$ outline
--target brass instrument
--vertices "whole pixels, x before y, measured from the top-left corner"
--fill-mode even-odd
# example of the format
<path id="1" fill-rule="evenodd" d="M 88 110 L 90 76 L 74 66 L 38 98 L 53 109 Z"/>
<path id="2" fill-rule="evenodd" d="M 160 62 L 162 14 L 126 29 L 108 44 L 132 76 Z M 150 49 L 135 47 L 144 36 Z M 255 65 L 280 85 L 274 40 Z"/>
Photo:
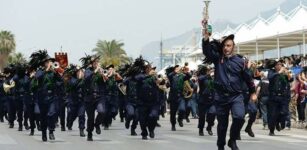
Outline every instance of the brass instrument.
<path id="1" fill-rule="evenodd" d="M 192 97 L 194 89 L 193 91 L 193 89 L 190 85 L 189 80 L 186 80 L 185 82 L 184 80 L 183 93 L 184 98 L 188 99 Z M 185 72 L 187 72 L 189 71 L 188 64 L 188 63 L 185 63 L 185 67 L 184 65 L 183 70 Z"/>
<path id="2" fill-rule="evenodd" d="M 190 85 L 189 80 L 185 81 L 184 80 L 183 94 L 184 98 L 188 99 L 192 97 L 194 89 L 193 91 L 193 89 Z"/>
<path id="3" fill-rule="evenodd" d="M 15 87 L 15 82 L 12 80 L 10 80 L 10 84 L 3 83 L 3 88 L 6 94 L 7 93 L 11 90 L 10 89 Z"/>
<path id="4" fill-rule="evenodd" d="M 52 63 L 52 68 L 54 69 L 58 69 L 60 66 L 59 62 L 55 61 L 57 62 Z"/>
<path id="5" fill-rule="evenodd" d="M 157 85 L 159 89 L 165 92 L 167 92 L 167 89 L 166 82 L 162 77 L 158 77 L 157 80 Z"/>
<path id="6" fill-rule="evenodd" d="M 208 24 L 209 18 L 209 6 L 210 0 L 206 0 L 204 1 L 205 5 L 205 6 L 203 10 L 203 20 L 202 22 L 203 28 L 202 30 L 203 34 L 207 32 L 209 35 L 210 37 L 212 33 L 212 29 L 211 25 Z"/>
<path id="7" fill-rule="evenodd" d="M 119 83 L 118 86 L 119 91 L 124 95 L 128 95 L 126 93 L 126 90 L 127 86 L 125 84 L 121 83 Z"/>

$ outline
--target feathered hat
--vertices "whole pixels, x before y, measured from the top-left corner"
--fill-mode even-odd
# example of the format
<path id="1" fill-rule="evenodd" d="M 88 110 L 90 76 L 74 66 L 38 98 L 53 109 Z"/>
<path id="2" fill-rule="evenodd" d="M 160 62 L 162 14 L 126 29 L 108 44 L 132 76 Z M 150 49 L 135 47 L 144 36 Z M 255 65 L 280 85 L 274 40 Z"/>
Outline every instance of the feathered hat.
<path id="1" fill-rule="evenodd" d="M 48 54 L 47 50 L 40 50 L 38 51 L 37 51 L 31 54 L 29 64 L 31 67 L 31 68 L 35 69 L 41 66 L 41 64 L 42 66 L 44 62 L 48 60 L 55 61 L 55 59 L 50 57 Z"/>

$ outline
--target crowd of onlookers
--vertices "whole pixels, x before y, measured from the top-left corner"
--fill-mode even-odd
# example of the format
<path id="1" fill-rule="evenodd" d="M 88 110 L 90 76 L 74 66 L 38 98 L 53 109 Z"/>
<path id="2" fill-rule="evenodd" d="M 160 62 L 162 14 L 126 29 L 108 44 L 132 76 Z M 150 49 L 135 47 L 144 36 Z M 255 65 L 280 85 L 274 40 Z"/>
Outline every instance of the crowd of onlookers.
<path id="1" fill-rule="evenodd" d="M 288 129 L 293 128 L 307 128 L 307 124 L 305 119 L 307 115 L 307 110 L 306 106 L 307 98 L 307 56 L 305 57 L 298 55 L 293 55 L 280 58 L 281 62 L 283 62 L 283 66 L 292 74 L 294 79 L 291 83 L 291 100 L 289 100 L 289 113 L 287 118 L 287 122 L 286 126 Z M 269 82 L 267 78 L 269 68 L 266 65 L 273 59 L 267 59 L 257 62 L 259 63 L 253 62 L 251 64 L 251 69 L 254 74 L 255 79 L 255 83 L 257 90 L 258 102 L 257 100 L 258 112 L 257 119 L 256 123 L 263 123 L 264 128 L 267 128 L 268 122 L 268 118 L 267 120 L 268 115 L 267 104 L 269 100 Z M 187 110 L 188 114 L 191 112 L 193 118 L 197 118 L 197 92 L 195 92 L 195 96 L 192 97 L 191 101 L 188 102 Z M 197 85 L 197 71 L 192 71 L 193 76 L 191 80 Z"/>
<path id="2" fill-rule="evenodd" d="M 302 128 L 306 127 L 307 128 L 305 120 L 307 113 L 306 107 L 307 89 L 307 56 L 304 57 L 299 55 L 292 55 L 281 58 L 284 67 L 292 74 L 294 79 L 291 85 L 291 98 L 289 101 L 289 114 L 287 120 L 287 126 L 290 130 L 291 127 L 298 128 Z M 265 65 L 270 59 L 265 59 L 256 64 L 257 72 L 255 76 L 260 76 L 261 80 L 257 83 L 258 87 L 268 88 L 268 80 L 266 77 L 266 69 L 269 69 Z M 264 124 L 268 122 L 266 116 L 267 115 L 267 111 L 264 107 L 266 101 L 258 100 L 259 112 L 259 118 L 262 117 Z M 269 89 L 265 90 L 261 90 L 264 92 L 259 92 L 257 97 L 261 97 L 261 94 L 266 95 L 268 94 Z"/>

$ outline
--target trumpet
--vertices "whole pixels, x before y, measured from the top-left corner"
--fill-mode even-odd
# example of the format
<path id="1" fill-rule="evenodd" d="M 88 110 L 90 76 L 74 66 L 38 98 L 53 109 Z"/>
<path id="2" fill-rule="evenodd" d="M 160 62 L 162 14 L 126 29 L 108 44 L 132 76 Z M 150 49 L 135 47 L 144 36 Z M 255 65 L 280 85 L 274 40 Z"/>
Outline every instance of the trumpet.
<path id="1" fill-rule="evenodd" d="M 60 66 L 59 62 L 54 62 L 52 65 L 52 66 L 53 69 L 57 69 L 61 67 Z"/>
<path id="2" fill-rule="evenodd" d="M 210 37 L 212 33 L 212 29 L 211 25 L 208 24 L 209 18 L 209 6 L 210 0 L 205 0 L 204 3 L 205 3 L 205 7 L 203 9 L 203 20 L 202 22 L 203 28 L 202 30 L 203 34 L 206 33 L 208 33 Z"/>
<path id="3" fill-rule="evenodd" d="M 109 71 L 104 69 L 103 68 L 103 72 L 102 70 L 104 76 L 108 76 L 109 75 Z"/>

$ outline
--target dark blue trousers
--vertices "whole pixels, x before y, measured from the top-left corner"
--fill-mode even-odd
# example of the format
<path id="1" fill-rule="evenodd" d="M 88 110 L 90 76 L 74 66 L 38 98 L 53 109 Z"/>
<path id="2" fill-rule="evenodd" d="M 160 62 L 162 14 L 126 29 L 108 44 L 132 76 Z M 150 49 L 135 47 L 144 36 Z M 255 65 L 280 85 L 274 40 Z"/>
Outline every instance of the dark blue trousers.
<path id="1" fill-rule="evenodd" d="M 232 125 L 230 131 L 230 139 L 234 141 L 236 140 L 240 133 L 240 131 L 244 123 L 245 112 L 244 101 L 243 103 L 244 98 L 242 94 L 239 94 L 231 96 L 227 96 L 216 94 L 215 98 L 216 100 L 216 104 L 215 104 L 217 115 L 218 125 L 217 130 L 218 136 L 217 145 L 223 147 L 226 143 L 226 138 L 227 130 L 229 122 L 229 114 L 231 110 L 232 116 Z"/>

